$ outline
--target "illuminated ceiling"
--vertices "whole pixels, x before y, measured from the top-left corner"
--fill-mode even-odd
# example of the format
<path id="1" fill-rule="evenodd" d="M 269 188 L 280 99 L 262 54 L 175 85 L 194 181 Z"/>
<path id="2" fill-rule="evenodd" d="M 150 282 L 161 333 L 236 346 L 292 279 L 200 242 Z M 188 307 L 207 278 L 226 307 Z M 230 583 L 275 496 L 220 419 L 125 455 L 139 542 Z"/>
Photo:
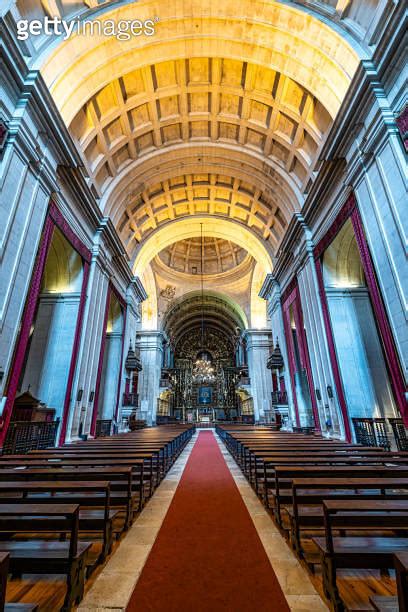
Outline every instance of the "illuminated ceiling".
<path id="1" fill-rule="evenodd" d="M 253 184 L 231 175 L 208 173 L 203 172 L 172 177 L 128 196 L 121 208 L 121 214 L 116 225 L 124 243 L 131 253 L 136 245 L 144 240 L 159 227 L 166 223 L 192 215 L 212 215 L 237 221 L 248 227 L 261 238 L 276 248 L 283 231 L 289 222 L 293 211 L 287 198 L 283 194 L 277 205 L 271 189 L 264 192 Z"/>
<path id="2" fill-rule="evenodd" d="M 164 265 L 174 270 L 187 274 L 191 274 L 199 276 L 201 273 L 201 258 L 203 261 L 203 274 L 208 275 L 221 274 L 239 266 L 245 259 L 249 257 L 246 250 L 228 241 L 210 237 L 201 239 L 199 237 L 191 239 L 179 241 L 164 249 L 157 256 Z"/>
<path id="3" fill-rule="evenodd" d="M 133 160 L 139 159 L 157 149 L 176 143 L 200 141 L 232 143 L 276 160 L 288 173 L 292 173 L 295 182 L 300 188 L 306 185 L 321 142 L 331 123 L 330 114 L 307 90 L 291 79 L 276 71 L 246 62 L 223 58 L 193 58 L 188 60 L 168 61 L 148 66 L 131 72 L 111 82 L 86 102 L 70 124 L 70 129 L 84 154 L 90 174 L 101 194 L 117 174 Z"/>
<path id="4" fill-rule="evenodd" d="M 168 61 L 139 69 L 109 83 L 85 104 L 70 124 L 70 130 L 83 153 L 87 169 L 99 193 L 105 194 L 113 182 L 133 164 L 167 149 L 190 144 L 216 145 L 215 150 L 205 153 L 183 152 L 183 164 L 193 155 L 190 171 L 153 184 L 141 173 L 143 184 L 129 190 L 128 181 L 124 198 L 118 197 L 122 214 L 118 221 L 118 229 L 130 253 L 135 246 L 132 241 L 142 241 L 161 224 L 186 215 L 207 213 L 235 219 L 251 228 L 275 250 L 294 211 L 300 208 L 299 197 L 313 179 L 313 171 L 318 153 L 331 122 L 330 114 L 308 91 L 289 78 L 273 70 L 236 60 L 215 58 L 194 58 L 188 60 Z M 269 181 L 263 177 L 261 185 L 242 175 L 242 165 L 249 165 L 243 154 L 256 158 L 259 166 L 262 160 L 270 160 Z M 224 160 L 213 160 L 218 145 L 235 148 L 235 166 L 218 175 L 214 170 L 225 167 Z M 113 207 L 113 196 L 107 204 L 110 215 Z M 159 158 L 154 160 L 155 165 L 161 164 Z"/>
<path id="5" fill-rule="evenodd" d="M 143 271 L 151 260 L 140 256 L 146 242 L 153 241 L 156 247 L 147 249 L 153 258 L 159 251 L 158 232 L 177 221 L 209 215 L 232 223 L 235 242 L 246 249 L 245 234 L 237 230 L 237 226 L 250 232 L 271 257 L 277 250 L 293 213 L 301 209 L 304 197 L 315 176 L 317 158 L 358 64 L 358 54 L 340 32 L 306 10 L 271 0 L 237 0 L 232 3 L 211 0 L 168 2 L 119 2 L 91 14 L 106 19 L 147 19 L 157 14 L 159 20 L 154 37 L 134 37 L 126 43 L 111 37 L 73 37 L 43 55 L 36 61 L 81 152 L 90 182 L 105 214 L 112 218 L 133 262 L 144 261 Z"/>

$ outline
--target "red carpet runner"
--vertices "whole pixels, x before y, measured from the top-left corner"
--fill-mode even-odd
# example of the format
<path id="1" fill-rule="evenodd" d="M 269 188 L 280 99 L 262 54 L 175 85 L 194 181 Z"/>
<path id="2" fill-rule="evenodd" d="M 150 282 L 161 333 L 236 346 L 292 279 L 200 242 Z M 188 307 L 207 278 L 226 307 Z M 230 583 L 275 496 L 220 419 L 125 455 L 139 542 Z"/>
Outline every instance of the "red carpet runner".
<path id="1" fill-rule="evenodd" d="M 219 612 L 288 612 L 289 608 L 249 514 L 222 455 L 212 432 L 202 431 L 199 436 L 188 461 L 174 497 L 131 598 L 127 612 Z"/>

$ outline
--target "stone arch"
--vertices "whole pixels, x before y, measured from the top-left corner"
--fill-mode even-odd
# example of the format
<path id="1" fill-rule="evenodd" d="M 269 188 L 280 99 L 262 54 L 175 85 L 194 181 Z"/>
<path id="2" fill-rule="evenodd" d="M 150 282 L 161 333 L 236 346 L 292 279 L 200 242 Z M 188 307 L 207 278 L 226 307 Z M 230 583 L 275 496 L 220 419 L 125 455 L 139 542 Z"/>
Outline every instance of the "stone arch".
<path id="1" fill-rule="evenodd" d="M 366 285 L 362 264 L 353 228 L 350 219 L 343 226 L 333 241 L 325 251 L 323 259 L 323 276 L 326 287 L 365 287 Z"/>
<path id="2" fill-rule="evenodd" d="M 81 257 L 77 251 L 73 248 L 57 227 L 54 231 L 42 279 L 41 291 L 47 293 L 58 293 L 62 294 L 79 292 L 81 290 L 83 266 Z"/>
<path id="3" fill-rule="evenodd" d="M 132 260 L 140 244 L 161 225 L 184 216 L 211 214 L 243 223 L 262 240 L 268 240 L 275 254 L 294 212 L 301 211 L 304 195 L 314 182 L 316 165 L 322 146 L 364 52 L 338 25 L 307 9 L 269 0 L 238 0 L 232 17 L 227 4 L 203 2 L 199 17 L 192 14 L 189 1 L 179 3 L 176 15 L 172 4 L 157 0 L 153 3 L 110 2 L 91 12 L 82 12 L 78 18 L 124 20 L 152 18 L 152 10 L 160 17 L 154 37 L 133 37 L 125 43 L 113 37 L 75 35 L 63 42 L 57 40 L 44 46 L 31 67 L 39 68 L 83 158 L 85 167 L 105 215 L 111 216 Z"/>
<path id="4" fill-rule="evenodd" d="M 148 297 L 143 306 L 142 319 L 142 325 L 144 329 L 152 329 L 157 322 L 157 296 L 155 290 L 149 294 L 149 288 L 154 286 L 154 280 L 149 264 L 162 249 L 178 241 L 199 236 L 203 223 L 203 235 L 228 240 L 244 247 L 257 263 L 256 272 L 253 277 L 251 293 L 251 325 L 261 328 L 266 326 L 266 310 L 265 303 L 258 295 L 262 280 L 268 272 L 272 270 L 272 259 L 271 255 L 262 243 L 245 227 L 235 222 L 214 217 L 194 217 L 192 221 L 185 219 L 176 220 L 171 222 L 171 232 L 167 224 L 159 229 L 147 240 L 140 247 L 134 261 L 133 270 L 135 274 L 142 277 L 150 285 L 147 289 Z"/>

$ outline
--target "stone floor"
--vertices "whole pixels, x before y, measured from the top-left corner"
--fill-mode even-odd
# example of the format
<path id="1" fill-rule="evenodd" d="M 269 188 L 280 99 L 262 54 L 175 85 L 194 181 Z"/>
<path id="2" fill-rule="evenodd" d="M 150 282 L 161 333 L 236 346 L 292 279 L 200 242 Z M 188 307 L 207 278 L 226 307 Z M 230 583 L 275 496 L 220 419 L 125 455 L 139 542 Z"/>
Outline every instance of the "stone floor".
<path id="1" fill-rule="evenodd" d="M 199 432 L 192 439 L 144 509 L 86 595 L 79 608 L 80 612 L 91 612 L 124 611 L 161 526 L 175 492 L 192 449 Z M 315 590 L 306 572 L 296 559 L 269 516 L 230 455 L 219 440 L 220 449 L 236 483 L 253 521 L 290 607 L 295 612 L 321 612 L 328 609 Z"/>

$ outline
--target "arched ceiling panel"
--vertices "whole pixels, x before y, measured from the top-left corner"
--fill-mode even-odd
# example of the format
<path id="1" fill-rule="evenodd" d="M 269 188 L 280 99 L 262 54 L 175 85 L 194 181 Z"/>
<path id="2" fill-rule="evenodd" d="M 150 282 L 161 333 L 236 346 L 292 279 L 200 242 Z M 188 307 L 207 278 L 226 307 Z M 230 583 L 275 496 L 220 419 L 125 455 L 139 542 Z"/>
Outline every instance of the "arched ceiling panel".
<path id="1" fill-rule="evenodd" d="M 81 153 L 92 186 L 105 214 L 111 217 L 133 260 L 141 244 L 163 226 L 178 219 L 201 215 L 210 215 L 229 219 L 244 226 L 272 252 L 276 252 L 293 213 L 301 209 L 304 196 L 314 179 L 318 156 L 359 62 L 358 54 L 335 26 L 331 27 L 305 10 L 271 0 L 237 0 L 233 3 L 204 0 L 198 5 L 187 0 L 174 3 L 142 0 L 136 3 L 124 1 L 92 13 L 100 19 L 125 20 L 159 18 L 154 36 L 131 37 L 129 41 L 119 41 L 115 37 L 75 35 L 36 60 Z"/>
<path id="2" fill-rule="evenodd" d="M 135 274 L 141 276 L 154 258 L 161 250 L 180 240 L 190 239 L 201 235 L 201 229 L 204 237 L 218 238 L 230 241 L 246 249 L 249 254 L 255 259 L 265 274 L 272 271 L 272 265 L 271 249 L 266 241 L 262 241 L 242 223 L 213 215 L 196 215 L 191 218 L 176 219 L 172 221 L 171 231 L 168 223 L 164 223 L 162 227 L 158 227 L 145 241 L 139 245 L 135 253 L 133 268 Z"/>
<path id="3" fill-rule="evenodd" d="M 119 2 L 119 7 L 103 9 L 94 15 L 101 19 L 126 20 L 159 18 L 154 37 L 132 37 L 128 42 L 105 36 L 73 36 L 52 51 L 46 50 L 35 66 L 40 68 L 67 123 L 71 122 L 83 103 L 112 80 L 112 76 L 121 76 L 143 65 L 160 63 L 169 59 L 226 57 L 255 63 L 286 75 L 310 91 L 335 115 L 358 64 L 358 54 L 338 30 L 298 7 L 271 0 L 237 0 L 232 3 L 203 0 L 199 7 L 188 0 L 172 3 L 162 0 L 136 2 Z"/>
<path id="4" fill-rule="evenodd" d="M 221 274 L 239 266 L 248 256 L 246 250 L 228 241 L 212 237 L 202 238 L 198 237 L 177 242 L 162 250 L 157 256 L 162 264 L 171 269 L 176 271 L 193 275 Z"/>
<path id="5" fill-rule="evenodd" d="M 204 316 L 205 326 L 217 328 L 223 333 L 232 337 L 247 326 L 246 318 L 239 306 L 233 303 L 224 296 L 210 292 L 205 292 L 203 296 L 199 293 L 187 294 L 175 302 L 166 314 L 163 324 L 163 328 L 171 339 L 175 345 L 183 335 L 192 329 L 199 329 L 201 325 L 201 318 Z"/>

